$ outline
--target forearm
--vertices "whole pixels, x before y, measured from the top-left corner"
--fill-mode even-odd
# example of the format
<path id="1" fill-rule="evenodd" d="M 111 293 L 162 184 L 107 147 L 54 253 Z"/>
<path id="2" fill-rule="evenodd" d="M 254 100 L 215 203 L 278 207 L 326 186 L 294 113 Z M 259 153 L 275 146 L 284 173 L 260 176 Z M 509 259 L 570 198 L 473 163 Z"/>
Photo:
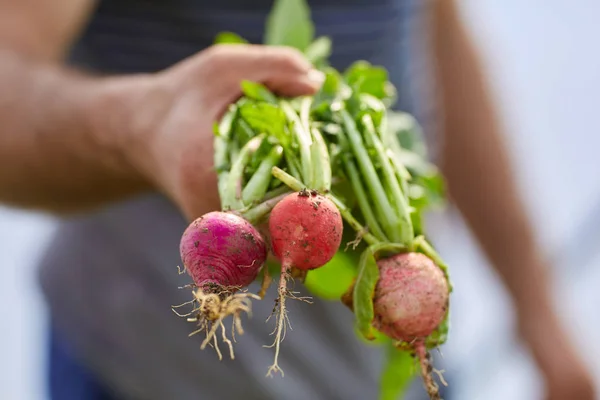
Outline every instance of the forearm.
<path id="1" fill-rule="evenodd" d="M 482 69 L 473 47 L 462 29 L 454 29 L 450 31 L 438 32 L 434 40 L 438 65 L 437 69 L 441 103 L 444 115 L 442 127 L 445 134 L 442 168 L 447 179 L 451 197 L 478 239 L 481 246 L 505 283 L 515 302 L 519 317 L 552 319 L 548 278 L 530 225 L 519 198 L 492 101 L 482 74 Z M 457 19 L 456 10 L 445 10 L 444 18 Z"/>
<path id="2" fill-rule="evenodd" d="M 35 208 L 61 212 L 73 211 L 92 207 L 146 190 L 148 186 L 122 155 L 132 128 L 128 124 L 131 119 L 125 113 L 132 110 L 132 104 L 136 102 L 135 91 L 128 91 L 127 86 L 135 86 L 135 78 L 95 78 L 55 65 L 38 64 L 20 58 L 14 53 L 0 51 L 0 181 L 0 201 L 20 207 Z"/>

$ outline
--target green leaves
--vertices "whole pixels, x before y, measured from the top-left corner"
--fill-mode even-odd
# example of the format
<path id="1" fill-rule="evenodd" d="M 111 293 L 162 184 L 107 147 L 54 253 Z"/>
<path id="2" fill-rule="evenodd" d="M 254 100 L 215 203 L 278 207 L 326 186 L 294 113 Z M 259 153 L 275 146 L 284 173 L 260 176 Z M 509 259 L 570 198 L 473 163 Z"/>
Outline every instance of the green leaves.
<path id="1" fill-rule="evenodd" d="M 276 0 L 266 22 L 263 43 L 267 45 L 286 46 L 295 48 L 303 52 L 308 60 L 317 68 L 323 68 L 327 65 L 328 59 L 331 53 L 332 43 L 330 38 L 324 36 L 314 39 L 315 33 L 315 28 L 311 18 L 309 6 L 305 0 Z"/>
<path id="2" fill-rule="evenodd" d="M 239 111 L 241 116 L 254 132 L 266 133 L 277 139 L 283 146 L 289 145 L 290 137 L 286 132 L 287 119 L 284 113 L 277 105 L 273 105 L 265 102 L 248 102 L 240 107 Z"/>
<path id="3" fill-rule="evenodd" d="M 360 259 L 359 266 L 359 272 L 355 284 L 353 295 L 353 306 L 356 319 L 356 328 L 366 339 L 371 340 L 375 338 L 373 331 L 372 323 L 374 318 L 373 298 L 375 291 L 376 285 L 379 279 L 379 270 L 376 261 L 376 255 L 380 252 L 387 252 L 396 253 L 406 251 L 406 247 L 397 244 L 385 243 L 380 243 L 369 247 L 363 253 Z"/>
<path id="4" fill-rule="evenodd" d="M 332 42 L 330 38 L 324 36 L 316 39 L 306 48 L 304 52 L 307 59 L 314 65 L 322 67 L 325 65 L 331 53 Z"/>
<path id="5" fill-rule="evenodd" d="M 273 104 L 277 104 L 278 101 L 276 96 L 263 85 L 259 83 L 246 80 L 241 82 L 241 88 L 244 95 L 249 98 L 258 101 L 262 101 Z"/>
<path id="6" fill-rule="evenodd" d="M 365 61 L 357 61 L 348 68 L 344 74 L 345 78 L 348 83 L 358 94 L 362 93 L 366 93 L 376 97 L 381 100 L 394 101 L 396 94 L 396 88 L 389 82 L 387 71 L 382 67 L 374 66 Z"/>
<path id="7" fill-rule="evenodd" d="M 276 0 L 266 22 L 264 40 L 264 44 L 269 45 L 289 46 L 305 51 L 312 42 L 314 35 L 314 26 L 310 14 L 310 10 L 305 0 Z"/>
<path id="8" fill-rule="evenodd" d="M 351 254 L 344 252 L 337 252 L 333 258 L 327 264 L 320 268 L 313 270 L 308 273 L 304 284 L 311 293 L 321 298 L 329 300 L 339 300 L 341 297 L 351 285 L 356 273 L 355 258 Z"/>
<path id="9" fill-rule="evenodd" d="M 353 308 L 356 318 L 356 328 L 366 339 L 371 340 L 375 339 L 372 324 L 374 317 L 373 298 L 376 286 L 379 279 L 379 270 L 376 263 L 373 250 L 368 249 L 364 251 L 359 263 L 359 273 L 355 284 L 353 296 Z"/>

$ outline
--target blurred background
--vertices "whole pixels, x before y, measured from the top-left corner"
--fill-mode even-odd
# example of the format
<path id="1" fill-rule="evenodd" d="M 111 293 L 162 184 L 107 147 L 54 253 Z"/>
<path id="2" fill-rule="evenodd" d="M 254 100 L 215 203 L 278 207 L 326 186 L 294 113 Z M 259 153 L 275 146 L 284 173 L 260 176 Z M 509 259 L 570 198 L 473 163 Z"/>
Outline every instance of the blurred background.
<path id="1" fill-rule="evenodd" d="M 480 47 L 500 104 L 508 140 L 524 197 L 543 245 L 553 260 L 556 273 L 555 295 L 561 311 L 600 385 L 600 342 L 594 339 L 600 325 L 596 304 L 600 303 L 600 250 L 596 245 L 600 236 L 600 183 L 596 145 L 600 145 L 600 122 L 597 111 L 600 101 L 600 54 L 596 51 L 600 28 L 596 18 L 600 10 L 600 3 L 593 0 L 565 1 L 543 0 L 463 0 L 464 14 Z M 514 341 L 511 308 L 505 293 L 479 253 L 467 231 L 455 215 L 445 214 L 431 216 L 429 232 L 453 270 L 455 287 L 451 333 L 443 354 L 448 362 L 447 372 L 462 371 L 452 379 L 456 398 L 468 400 L 529 399 L 541 398 L 539 378 L 527 353 Z M 46 313 L 37 290 L 33 266 L 53 227 L 53 220 L 47 217 L 0 208 L 0 305 L 2 320 L 0 335 L 0 399 L 44 400 L 45 325 Z"/>

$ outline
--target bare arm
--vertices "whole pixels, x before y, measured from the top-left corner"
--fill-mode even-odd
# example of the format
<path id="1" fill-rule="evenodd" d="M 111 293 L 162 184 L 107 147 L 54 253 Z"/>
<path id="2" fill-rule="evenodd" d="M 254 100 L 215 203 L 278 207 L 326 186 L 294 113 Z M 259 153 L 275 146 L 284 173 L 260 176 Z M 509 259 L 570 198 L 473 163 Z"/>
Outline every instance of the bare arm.
<path id="1" fill-rule="evenodd" d="M 146 187 L 139 175 L 126 164 L 116 149 L 115 141 L 120 138 L 118 128 L 108 130 L 107 119 L 119 126 L 117 109 L 111 99 L 111 94 L 120 84 L 111 80 L 89 77 L 60 65 L 64 54 L 94 5 L 93 0 L 64 0 L 51 2 L 30 0 L 0 0 L 0 119 L 0 201 L 23 207 L 32 207 L 61 211 L 74 210 L 91 206 L 128 194 L 134 193 Z"/>
<path id="2" fill-rule="evenodd" d="M 157 190 L 169 196 L 190 219 L 219 207 L 216 176 L 212 168 L 212 126 L 226 106 L 240 95 L 240 82 L 247 79 L 264 83 L 275 92 L 291 96 L 313 93 L 320 84 L 310 72 L 310 65 L 299 52 L 289 49 L 254 46 L 213 46 L 159 73 L 109 77 L 93 77 L 60 65 L 64 54 L 86 20 L 93 6 L 93 0 L 63 0 L 51 2 L 43 0 L 0 0 L 0 145 L 0 202 L 57 212 L 81 211 L 146 191 Z"/>
<path id="3" fill-rule="evenodd" d="M 442 167 L 447 179 L 451 196 L 510 292 L 516 307 L 520 330 L 548 378 L 555 378 L 561 375 L 562 367 L 557 364 L 557 358 L 571 367 L 574 372 L 580 372 L 581 368 L 556 315 L 552 302 L 548 271 L 519 198 L 507 154 L 501 136 L 500 126 L 476 51 L 460 21 L 455 1 L 442 0 L 437 2 L 433 20 L 433 38 L 441 103 L 444 115 L 442 127 L 445 135 Z"/>

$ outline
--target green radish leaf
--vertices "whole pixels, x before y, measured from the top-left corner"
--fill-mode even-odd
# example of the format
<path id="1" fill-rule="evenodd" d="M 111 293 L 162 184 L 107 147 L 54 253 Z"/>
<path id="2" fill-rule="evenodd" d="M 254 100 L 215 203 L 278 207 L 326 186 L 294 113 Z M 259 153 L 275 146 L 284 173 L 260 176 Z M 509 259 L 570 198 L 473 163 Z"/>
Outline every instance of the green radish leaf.
<path id="1" fill-rule="evenodd" d="M 414 360 L 408 352 L 399 350 L 390 341 L 386 346 L 386 358 L 384 368 L 380 379 L 380 391 L 379 400 L 398 400 L 404 397 L 403 395 L 408 387 L 414 376 Z"/>
<path id="2" fill-rule="evenodd" d="M 358 331 L 368 340 L 375 340 L 374 330 L 372 324 L 374 318 L 373 299 L 375 288 L 379 278 L 379 272 L 373 252 L 370 248 L 364 251 L 359 263 L 359 273 L 355 285 L 353 295 L 353 306 L 356 319 L 356 326 Z"/>
<path id="3" fill-rule="evenodd" d="M 344 73 L 345 81 L 359 94 L 366 93 L 374 96 L 381 100 L 391 100 L 395 99 L 396 93 L 396 89 L 388 79 L 388 74 L 385 68 L 377 66 L 373 66 L 369 63 L 365 61 L 357 61 L 350 66 Z M 389 106 L 391 104 L 385 104 Z"/>
<path id="4" fill-rule="evenodd" d="M 304 283 L 308 290 L 316 296 L 328 300 L 339 300 L 351 285 L 356 273 L 355 260 L 347 253 L 338 251 L 330 261 L 322 267 L 309 272 Z"/>
<path id="5" fill-rule="evenodd" d="M 273 144 L 271 144 L 268 139 L 263 141 L 257 150 L 253 153 L 251 158 L 246 168 L 245 173 L 245 178 L 244 182 L 247 182 L 250 178 L 256 171 L 261 162 L 267 157 L 273 148 Z"/>
<path id="6" fill-rule="evenodd" d="M 291 142 L 291 137 L 286 130 L 287 120 L 284 112 L 278 106 L 263 102 L 256 102 L 254 103 L 247 103 L 241 106 L 239 111 L 242 118 L 250 127 L 254 131 L 260 133 L 266 133 L 273 136 L 284 147 L 289 146 Z"/>
<path id="7" fill-rule="evenodd" d="M 232 32 L 220 32 L 216 37 L 214 43 L 217 44 L 247 44 L 248 42 L 247 40 L 236 34 Z"/>
<path id="8" fill-rule="evenodd" d="M 262 84 L 246 80 L 243 80 L 241 84 L 242 91 L 244 95 L 251 99 L 259 101 L 264 101 L 273 104 L 277 104 L 277 97 Z"/>
<path id="9" fill-rule="evenodd" d="M 332 112 L 338 111 L 344 107 L 343 100 L 350 95 L 348 87 L 344 85 L 341 75 L 333 68 L 326 68 L 322 71 L 325 73 L 325 79 L 319 91 L 314 97 L 313 108 L 312 112 L 319 120 L 331 120 Z"/>
<path id="10" fill-rule="evenodd" d="M 353 307 L 356 319 L 356 328 L 366 339 L 371 340 L 375 339 L 374 330 L 372 323 L 374 319 L 373 297 L 377 283 L 379 279 L 379 270 L 376 261 L 376 255 L 380 252 L 398 253 L 407 250 L 404 246 L 396 244 L 386 243 L 381 243 L 368 247 L 362 254 L 359 263 L 359 272 L 355 284 L 353 294 Z"/>
<path id="11" fill-rule="evenodd" d="M 449 328 L 449 312 L 447 311 L 445 318 L 443 321 L 436 329 L 432 334 L 427 337 L 426 341 L 426 345 L 428 349 L 435 348 L 445 343 L 447 339 Z"/>
<path id="12" fill-rule="evenodd" d="M 398 111 L 388 110 L 387 115 L 387 123 L 389 133 L 397 136 L 403 149 L 405 149 L 416 154 L 425 159 L 426 159 L 428 155 L 425 139 L 421 127 L 413 116 L 407 113 Z"/>
<path id="13" fill-rule="evenodd" d="M 359 339 L 363 343 L 370 346 L 380 346 L 385 345 L 392 342 L 390 341 L 392 341 L 389 337 L 382 333 L 374 329 L 373 332 L 374 338 L 372 339 L 367 339 L 355 329 L 357 335 Z"/>
<path id="14" fill-rule="evenodd" d="M 312 42 L 314 35 L 314 26 L 311 17 L 309 7 L 305 0 L 276 0 L 267 19 L 265 29 L 264 44 L 269 45 L 287 46 L 296 48 L 304 52 Z"/>
<path id="15" fill-rule="evenodd" d="M 320 66 L 324 64 L 329 57 L 331 53 L 332 42 L 329 37 L 322 36 L 316 39 L 306 48 L 304 52 L 306 57 L 313 65 Z"/>

